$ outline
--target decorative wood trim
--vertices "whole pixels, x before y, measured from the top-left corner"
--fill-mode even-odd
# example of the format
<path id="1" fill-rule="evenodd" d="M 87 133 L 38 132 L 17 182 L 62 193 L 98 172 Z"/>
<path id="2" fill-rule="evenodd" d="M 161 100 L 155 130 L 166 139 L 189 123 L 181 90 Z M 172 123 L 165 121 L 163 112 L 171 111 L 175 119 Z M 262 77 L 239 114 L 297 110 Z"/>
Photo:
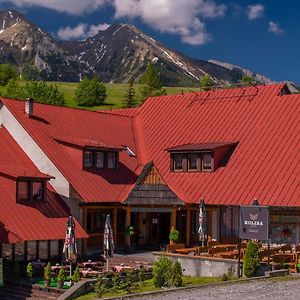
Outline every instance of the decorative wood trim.
<path id="1" fill-rule="evenodd" d="M 159 173 L 156 167 L 154 165 L 144 178 L 141 183 L 142 184 L 166 184 L 165 182 Z"/>

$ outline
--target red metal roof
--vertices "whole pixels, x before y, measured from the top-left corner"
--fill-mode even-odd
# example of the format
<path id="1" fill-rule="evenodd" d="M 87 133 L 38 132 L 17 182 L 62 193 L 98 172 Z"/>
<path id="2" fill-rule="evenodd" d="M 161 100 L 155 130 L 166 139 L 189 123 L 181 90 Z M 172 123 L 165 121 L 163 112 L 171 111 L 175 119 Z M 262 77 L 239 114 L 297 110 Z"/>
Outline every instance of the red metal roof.
<path id="1" fill-rule="evenodd" d="M 148 98 L 140 108 L 134 109 L 135 113 L 129 117 L 127 110 L 111 113 L 111 111 L 98 113 L 35 103 L 34 110 L 36 117 L 29 119 L 24 112 L 24 102 L 5 99 L 1 100 L 59 169 L 86 202 L 117 202 L 124 201 L 128 195 L 143 167 L 149 161 L 153 161 L 163 179 L 180 199 L 188 203 L 199 203 L 201 196 L 209 204 L 239 205 L 252 203 L 254 198 L 258 198 L 259 203 L 266 205 L 300 206 L 300 120 L 300 95 L 282 95 L 283 83 L 265 86 L 229 89 L 205 92 L 155 97 Z M 215 172 L 191 173 L 170 173 L 170 154 L 164 150 L 177 145 L 198 144 L 217 144 L 221 142 L 239 142 L 234 152 L 225 167 L 218 168 Z M 124 151 L 120 153 L 120 168 L 116 170 L 107 170 L 96 175 L 82 170 L 82 151 L 57 142 L 51 137 L 55 136 L 94 140 L 114 145 L 127 145 L 138 157 L 131 157 Z"/>
<path id="2" fill-rule="evenodd" d="M 27 177 L 31 178 L 48 179 L 54 179 L 54 177 L 48 174 L 45 174 L 36 169 L 36 170 L 31 169 L 33 168 L 27 168 L 21 165 L 0 165 L 0 176 L 2 175 L 6 175 L 15 178 L 23 178 Z"/>
<path id="3" fill-rule="evenodd" d="M 259 203 L 266 205 L 293 206 L 300 206 L 300 95 L 279 95 L 285 85 L 278 84 L 242 89 L 227 89 L 196 94 L 176 95 L 149 98 L 140 109 L 135 121 L 139 138 L 139 151 L 143 163 L 153 160 L 161 175 L 175 193 L 183 200 L 189 203 L 199 203 L 202 196 L 208 204 L 221 204 L 236 205 L 252 203 L 254 198 L 258 198 Z M 213 143 L 221 141 L 239 141 L 238 145 L 226 166 L 212 173 L 171 173 L 169 163 L 169 153 L 163 150 L 176 145 L 203 142 L 204 140 Z"/>
<path id="4" fill-rule="evenodd" d="M 42 104 L 34 103 L 34 117 L 30 118 L 25 114 L 24 107 L 24 101 L 1 98 L 2 101 L 51 160 L 66 178 L 79 194 L 85 202 L 119 202 L 123 200 L 122 196 L 124 190 L 130 189 L 139 175 L 135 172 L 138 167 L 138 159 L 134 157 L 130 157 L 125 151 L 120 152 L 119 157 L 120 161 L 118 170 L 102 170 L 96 174 L 83 170 L 82 165 L 82 149 L 78 149 L 56 141 L 53 137 L 68 140 L 71 138 L 82 141 L 100 141 L 108 145 L 126 145 L 136 154 L 136 148 L 133 127 L 133 118 L 126 117 L 109 114 Z"/>
<path id="5" fill-rule="evenodd" d="M 100 110 L 97 112 L 102 113 L 117 115 L 130 117 L 134 117 L 138 114 L 139 108 L 137 107 L 135 108 L 124 108 L 108 110 Z"/>
<path id="6" fill-rule="evenodd" d="M 124 148 L 124 147 L 120 145 L 116 145 L 108 144 L 100 140 L 94 141 L 96 140 L 78 139 L 80 138 L 70 137 L 54 137 L 54 138 L 56 141 L 72 145 L 74 145 L 82 147 L 92 147 L 106 149 L 111 149 L 120 151 L 125 149 Z"/>
<path id="7" fill-rule="evenodd" d="M 171 152 L 175 151 L 173 152 L 180 151 L 178 152 L 187 151 L 197 151 L 212 150 L 226 146 L 236 145 L 238 143 L 236 142 L 215 142 L 213 143 L 197 143 L 185 144 L 171 147 L 165 150 Z"/>
<path id="8" fill-rule="evenodd" d="M 16 202 L 16 180 L 12 177 L 0 175 L 0 187 L 1 191 L 0 204 L 0 222 L 2 223 L 0 227 L 0 242 L 10 242 L 12 243 L 29 240 L 52 240 L 65 238 L 66 222 L 70 211 L 61 198 L 58 196 L 49 183 L 47 185 L 47 199 L 44 201 L 31 202 L 27 204 L 21 204 Z M 13 139 L 3 126 L 0 130 L 0 172 L 6 173 L 11 169 L 12 163 L 21 168 L 14 169 L 17 175 L 22 168 L 30 174 L 41 174 L 38 170 Z M 87 235 L 77 221 L 76 233 L 78 238 L 87 237 Z"/>

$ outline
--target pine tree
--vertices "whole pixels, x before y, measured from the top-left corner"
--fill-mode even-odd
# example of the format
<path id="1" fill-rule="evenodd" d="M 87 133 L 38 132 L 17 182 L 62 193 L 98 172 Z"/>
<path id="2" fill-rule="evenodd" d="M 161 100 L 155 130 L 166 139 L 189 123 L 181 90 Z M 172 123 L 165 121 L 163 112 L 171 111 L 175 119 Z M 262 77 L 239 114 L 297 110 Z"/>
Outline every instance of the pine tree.
<path id="1" fill-rule="evenodd" d="M 147 97 L 151 96 L 155 96 L 166 95 L 166 91 L 163 87 L 162 81 L 161 81 L 158 70 L 155 67 L 152 63 L 149 63 L 146 70 L 140 79 L 141 86 L 139 90 L 141 103 L 145 101 Z"/>
<path id="2" fill-rule="evenodd" d="M 125 108 L 132 108 L 137 106 L 137 101 L 136 101 L 134 85 L 134 80 L 130 78 L 128 90 L 124 96 L 122 103 L 122 107 Z"/>

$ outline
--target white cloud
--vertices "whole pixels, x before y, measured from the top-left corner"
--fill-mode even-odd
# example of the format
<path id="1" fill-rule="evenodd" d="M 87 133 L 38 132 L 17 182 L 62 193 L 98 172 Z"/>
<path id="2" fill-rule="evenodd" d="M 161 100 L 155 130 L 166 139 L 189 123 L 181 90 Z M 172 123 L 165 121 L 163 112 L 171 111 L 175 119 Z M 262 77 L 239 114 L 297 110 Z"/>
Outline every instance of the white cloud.
<path id="1" fill-rule="evenodd" d="M 260 4 L 255 4 L 257 5 L 250 5 L 249 4 L 247 13 L 249 21 L 250 20 L 254 20 L 259 18 L 262 17 L 264 10 L 264 6 Z"/>
<path id="2" fill-rule="evenodd" d="M 213 0 L 0 0 L 0 2 L 9 2 L 19 7 L 23 7 L 36 6 L 49 8 L 57 11 L 64 12 L 69 14 L 78 15 L 94 11 L 110 5 L 115 11 L 115 18 L 138 18 L 144 23 L 161 32 L 180 36 L 183 42 L 194 45 L 199 44 L 203 44 L 211 40 L 211 35 L 206 31 L 205 20 L 209 18 L 215 18 L 224 16 L 227 8 L 224 4 L 218 4 Z M 62 36 L 72 38 L 85 36 L 86 32 L 92 30 L 92 28 L 87 29 L 86 24 L 80 24 L 74 28 L 67 27 L 60 30 L 58 35 Z"/>
<path id="3" fill-rule="evenodd" d="M 111 1 L 107 0 L 78 0 L 80 1 L 74 0 L 0 0 L 0 3 L 5 2 L 9 2 L 19 7 L 28 7 L 35 6 L 47 8 L 55 10 L 61 12 L 63 12 L 74 15 L 78 15 L 82 14 L 86 12 L 90 12 L 100 8 Z"/>
<path id="4" fill-rule="evenodd" d="M 103 24 L 93 25 L 89 25 L 84 23 L 80 23 L 75 27 L 71 28 L 73 27 L 68 26 L 63 28 L 60 28 L 57 33 L 58 37 L 61 39 L 66 40 L 81 39 L 85 39 L 89 37 L 93 36 L 98 33 L 99 30 L 103 30 L 107 29 L 110 25 L 105 23 Z"/>
<path id="5" fill-rule="evenodd" d="M 161 32 L 179 35 L 184 43 L 188 43 L 193 45 L 206 43 L 211 39 L 210 35 L 206 30 L 205 23 L 202 21 L 207 18 L 214 18 L 224 16 L 227 8 L 224 4 L 218 5 L 212 0 L 194 0 L 192 1 L 180 0 L 114 0 L 115 11 L 115 17 L 118 18 L 126 17 L 131 18 L 140 18 L 144 23 Z"/>
<path id="6" fill-rule="evenodd" d="M 273 33 L 277 35 L 282 35 L 284 34 L 284 30 L 281 28 L 279 24 L 272 21 L 270 21 L 269 24 L 268 31 Z"/>

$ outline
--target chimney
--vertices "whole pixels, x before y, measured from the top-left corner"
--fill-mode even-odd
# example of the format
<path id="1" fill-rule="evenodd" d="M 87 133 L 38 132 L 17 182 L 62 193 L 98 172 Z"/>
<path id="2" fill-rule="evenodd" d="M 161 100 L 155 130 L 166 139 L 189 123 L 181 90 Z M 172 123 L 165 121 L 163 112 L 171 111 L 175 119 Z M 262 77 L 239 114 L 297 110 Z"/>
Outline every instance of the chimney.
<path id="1" fill-rule="evenodd" d="M 25 112 L 28 116 L 30 119 L 33 115 L 34 101 L 32 98 L 27 98 L 25 104 Z"/>

